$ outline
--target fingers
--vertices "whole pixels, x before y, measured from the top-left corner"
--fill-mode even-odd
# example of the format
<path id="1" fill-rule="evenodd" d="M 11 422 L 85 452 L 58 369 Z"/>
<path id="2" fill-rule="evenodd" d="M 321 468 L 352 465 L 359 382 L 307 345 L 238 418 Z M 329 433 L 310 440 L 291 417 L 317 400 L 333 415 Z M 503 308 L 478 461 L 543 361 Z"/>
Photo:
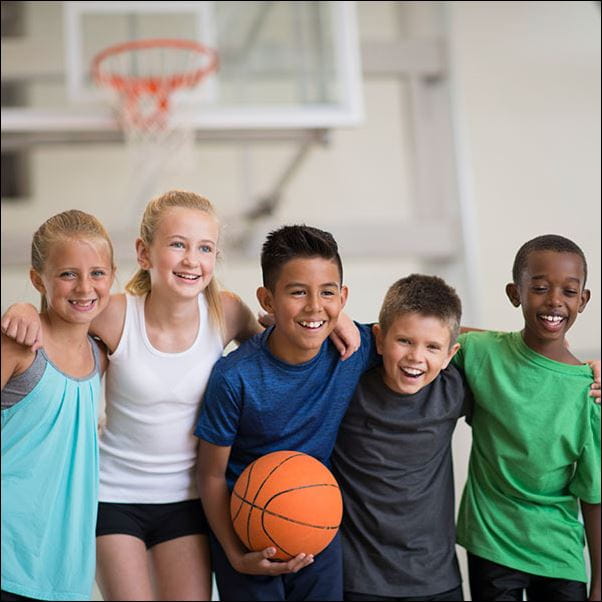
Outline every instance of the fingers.
<path id="1" fill-rule="evenodd" d="M 255 574 L 261 574 L 275 576 L 290 573 L 295 573 L 312 563 L 314 560 L 314 555 L 302 553 L 286 562 L 272 559 L 276 552 L 275 548 L 271 547 L 265 549 L 260 552 L 248 553 L 247 558 L 245 563 L 249 570 L 244 572 Z"/>

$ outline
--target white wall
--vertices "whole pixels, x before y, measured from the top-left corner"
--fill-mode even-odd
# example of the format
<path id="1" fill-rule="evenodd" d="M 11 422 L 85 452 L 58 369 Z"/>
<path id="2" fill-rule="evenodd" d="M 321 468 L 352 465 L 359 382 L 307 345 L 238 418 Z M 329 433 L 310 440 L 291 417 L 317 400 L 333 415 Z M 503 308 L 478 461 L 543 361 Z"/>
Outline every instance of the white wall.
<path id="1" fill-rule="evenodd" d="M 557 233 L 571 238 L 583 248 L 589 263 L 592 300 L 569 334 L 574 353 L 581 358 L 600 357 L 600 10 L 596 2 L 466 2 L 432 3 L 357 2 L 362 40 L 391 39 L 403 35 L 431 35 L 439 30 L 424 15 L 425 7 L 435 12 L 444 3 L 446 13 L 462 202 L 469 227 L 468 235 L 482 322 L 473 326 L 510 330 L 521 328 L 521 315 L 505 299 L 504 286 L 509 280 L 514 253 L 523 242 L 542 233 Z M 313 224 L 359 221 L 376 214 L 384 223 L 390 218 L 409 214 L 412 195 L 410 148 L 411 136 L 403 117 L 407 100 L 402 83 L 380 78 L 365 82 L 366 122 L 359 129 L 334 131 L 328 147 L 314 149 L 288 190 L 276 217 L 281 223 L 303 221 Z M 76 206 L 97 213 L 110 227 L 116 227 L 122 214 L 113 199 L 122 199 L 118 190 L 123 184 L 123 150 L 113 146 L 84 148 L 41 148 L 33 154 L 37 175 L 34 200 L 19 207 L 2 203 L 2 234 L 12 230 L 23 233 L 24 245 L 34 228 L 53 212 Z M 295 149 L 284 144 L 243 150 L 226 145 L 208 144 L 197 147 L 198 169 L 181 187 L 190 187 L 213 199 L 226 217 L 272 182 L 287 154 Z M 361 321 L 375 320 L 385 288 L 399 277 L 424 268 L 415 257 L 390 255 L 382 257 L 354 257 L 345 261 L 346 281 L 350 288 L 348 312 Z M 254 292 L 260 281 L 258 261 L 226 255 L 219 269 L 220 280 L 255 307 Z M 2 270 L 2 309 L 17 299 L 36 299 L 23 266 Z M 460 423 L 454 441 L 458 498 L 465 480 L 471 433 Z M 252 176 L 245 181 L 238 178 L 245 152 L 251 156 Z M 120 262 L 120 284 L 125 282 L 134 265 L 123 255 Z"/>

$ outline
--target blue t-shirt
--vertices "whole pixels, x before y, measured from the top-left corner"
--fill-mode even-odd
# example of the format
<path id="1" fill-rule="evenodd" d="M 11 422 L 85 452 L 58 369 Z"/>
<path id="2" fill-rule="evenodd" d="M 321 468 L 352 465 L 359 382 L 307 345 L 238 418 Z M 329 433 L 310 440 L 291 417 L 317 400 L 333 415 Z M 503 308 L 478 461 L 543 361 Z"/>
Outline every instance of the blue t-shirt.
<path id="1" fill-rule="evenodd" d="M 309 361 L 301 364 L 290 364 L 277 359 L 269 349 L 267 343 L 273 327 L 257 335 L 217 362 L 209 379 L 195 435 L 215 445 L 232 447 L 226 474 L 228 486 L 232 488 L 238 476 L 252 461 L 268 453 L 279 450 L 293 450 L 309 454 L 328 466 L 340 423 L 362 373 L 379 362 L 370 325 L 358 325 L 361 337 L 360 349 L 345 361 L 341 361 L 339 353 L 329 339 L 323 343 L 318 354 Z"/>

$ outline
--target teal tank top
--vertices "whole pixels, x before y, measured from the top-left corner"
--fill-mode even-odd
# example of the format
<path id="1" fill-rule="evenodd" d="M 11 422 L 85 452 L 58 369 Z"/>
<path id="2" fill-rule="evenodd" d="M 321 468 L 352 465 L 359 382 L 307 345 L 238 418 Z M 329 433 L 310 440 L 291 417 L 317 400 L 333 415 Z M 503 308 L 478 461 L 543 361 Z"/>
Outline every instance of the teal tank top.
<path id="1" fill-rule="evenodd" d="M 91 597 L 95 567 L 95 533 L 97 510 L 98 470 L 97 408 L 101 390 L 98 358 L 96 344 L 90 339 L 94 352 L 95 366 L 93 372 L 85 378 L 78 379 L 67 375 L 54 366 L 42 350 L 46 364 L 42 375 L 35 386 L 17 403 L 1 413 L 1 450 L 2 455 L 1 478 L 1 553 L 1 589 L 12 593 L 44 600 L 87 600 Z"/>

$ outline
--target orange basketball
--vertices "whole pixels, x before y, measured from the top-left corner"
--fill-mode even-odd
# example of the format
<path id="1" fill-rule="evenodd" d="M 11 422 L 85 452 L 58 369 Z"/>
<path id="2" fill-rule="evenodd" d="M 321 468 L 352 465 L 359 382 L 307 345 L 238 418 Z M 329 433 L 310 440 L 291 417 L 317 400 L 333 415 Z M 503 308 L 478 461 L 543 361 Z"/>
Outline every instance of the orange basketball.
<path id="1" fill-rule="evenodd" d="M 342 517 L 342 498 L 337 482 L 329 470 L 321 462 L 306 454 L 293 451 L 277 451 L 259 458 L 246 467 L 237 480 L 231 496 L 230 509 L 234 528 L 238 536 L 249 550 L 258 551 L 274 546 L 277 551 L 273 559 L 288 560 L 300 553 L 317 554 L 327 546 L 337 533 Z"/>

